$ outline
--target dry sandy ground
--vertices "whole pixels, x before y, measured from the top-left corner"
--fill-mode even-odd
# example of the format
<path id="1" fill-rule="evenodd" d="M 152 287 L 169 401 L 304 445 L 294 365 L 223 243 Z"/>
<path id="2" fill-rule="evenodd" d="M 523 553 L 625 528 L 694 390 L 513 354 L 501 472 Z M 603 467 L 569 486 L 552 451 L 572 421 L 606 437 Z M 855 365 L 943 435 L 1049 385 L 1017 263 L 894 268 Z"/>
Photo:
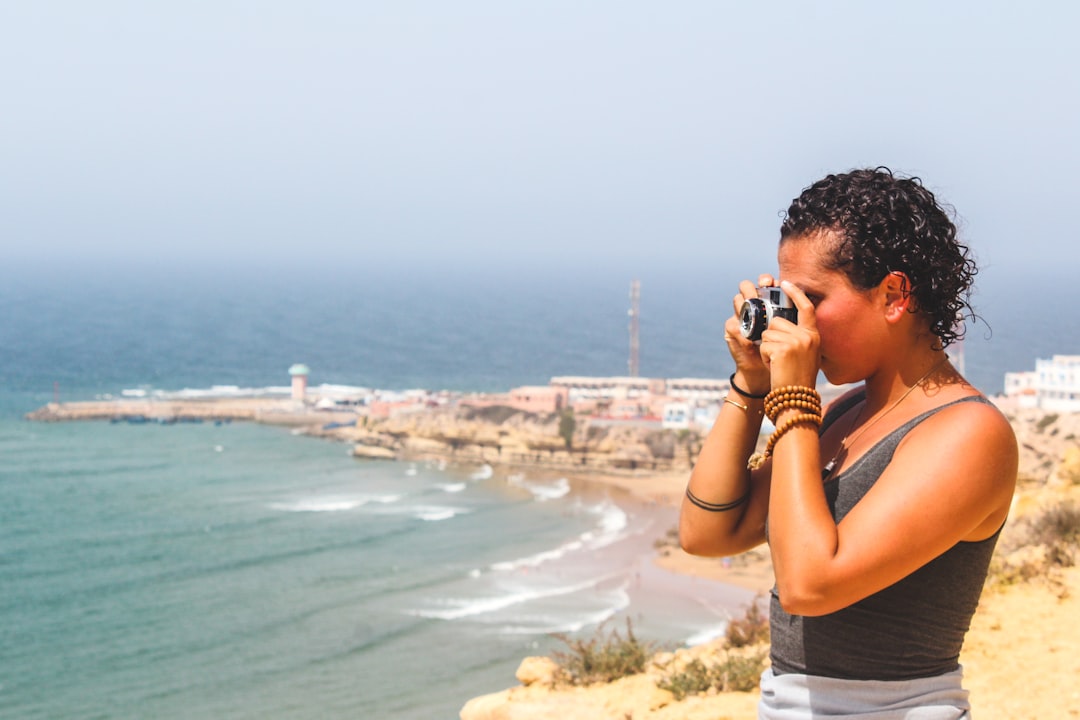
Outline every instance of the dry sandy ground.
<path id="1" fill-rule="evenodd" d="M 985 591 L 969 632 L 961 658 L 976 720 L 1039 720 L 1080 718 L 1080 568 L 1073 566 L 1050 578 Z M 692 557 L 675 548 L 657 559 L 658 564 L 668 569 L 715 579 L 766 592 L 773 582 L 766 550 L 725 564 L 718 560 Z M 591 478 L 587 480 L 618 486 L 650 501 L 679 504 L 685 487 L 686 475 Z M 731 699 L 728 715 L 733 720 L 756 718 L 753 698 L 739 694 Z"/>

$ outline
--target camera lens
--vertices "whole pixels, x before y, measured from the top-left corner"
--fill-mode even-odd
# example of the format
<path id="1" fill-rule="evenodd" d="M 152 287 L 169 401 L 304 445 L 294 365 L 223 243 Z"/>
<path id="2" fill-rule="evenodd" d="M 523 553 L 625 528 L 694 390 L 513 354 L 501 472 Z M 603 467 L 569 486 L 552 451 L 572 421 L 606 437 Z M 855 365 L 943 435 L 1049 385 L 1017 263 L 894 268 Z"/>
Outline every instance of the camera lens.
<path id="1" fill-rule="evenodd" d="M 767 318 L 765 302 L 758 298 L 752 298 L 745 301 L 740 311 L 740 329 L 743 336 L 748 339 L 755 341 L 761 340 L 761 336 L 767 325 Z"/>

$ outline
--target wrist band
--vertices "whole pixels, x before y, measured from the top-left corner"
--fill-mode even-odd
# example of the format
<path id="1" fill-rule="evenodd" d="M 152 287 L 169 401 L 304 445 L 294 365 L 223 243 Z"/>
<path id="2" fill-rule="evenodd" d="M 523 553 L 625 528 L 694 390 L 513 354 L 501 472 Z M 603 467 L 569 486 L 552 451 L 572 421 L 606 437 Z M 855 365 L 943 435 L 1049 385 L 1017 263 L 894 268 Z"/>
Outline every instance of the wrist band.
<path id="1" fill-rule="evenodd" d="M 725 398 L 723 402 L 733 405 L 738 408 L 739 408 L 745 412 L 749 409 L 747 405 L 738 402 L 729 398 Z"/>
<path id="2" fill-rule="evenodd" d="M 821 425 L 822 421 L 820 414 L 810 413 L 801 413 L 786 420 L 770 435 L 763 453 L 755 453 L 749 458 L 747 467 L 752 470 L 760 468 L 770 456 L 776 444 L 780 438 L 795 426 L 803 424 Z"/>
<path id="3" fill-rule="evenodd" d="M 774 422 L 782 411 L 786 409 L 796 409 L 806 412 L 814 413 L 820 416 L 822 409 L 821 395 L 815 389 L 805 386 L 784 386 L 775 389 L 768 393 L 765 399 L 765 415 Z"/>
<path id="4" fill-rule="evenodd" d="M 735 373 L 733 372 L 730 377 L 729 380 L 730 387 L 737 393 L 742 396 L 749 399 L 762 400 L 768 395 L 768 392 L 760 394 L 751 393 L 739 387 L 735 381 Z"/>
<path id="5" fill-rule="evenodd" d="M 687 487 L 686 492 L 686 496 L 690 502 L 701 509 L 710 512 L 725 512 L 736 508 L 746 503 L 750 499 L 752 489 L 748 488 L 745 494 L 736 500 L 728 503 L 717 504 L 702 500 L 693 494 L 691 490 Z"/>

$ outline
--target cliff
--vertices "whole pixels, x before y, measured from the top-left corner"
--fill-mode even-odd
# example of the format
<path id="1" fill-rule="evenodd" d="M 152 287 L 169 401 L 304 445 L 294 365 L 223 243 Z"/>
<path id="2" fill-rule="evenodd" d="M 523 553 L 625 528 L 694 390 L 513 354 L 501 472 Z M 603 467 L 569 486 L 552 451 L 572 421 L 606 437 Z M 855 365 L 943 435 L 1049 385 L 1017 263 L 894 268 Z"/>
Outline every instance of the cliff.
<path id="1" fill-rule="evenodd" d="M 539 415 L 504 407 L 466 408 L 435 408 L 385 419 L 366 418 L 355 427 L 335 430 L 335 436 L 354 443 L 357 457 L 392 457 L 400 459 L 428 459 L 435 458 L 500 465 L 540 467 L 572 472 L 689 471 L 700 447 L 701 435 L 695 431 L 661 429 L 654 423 L 621 422 L 584 418 L 574 420 L 572 433 L 560 434 L 560 415 Z"/>

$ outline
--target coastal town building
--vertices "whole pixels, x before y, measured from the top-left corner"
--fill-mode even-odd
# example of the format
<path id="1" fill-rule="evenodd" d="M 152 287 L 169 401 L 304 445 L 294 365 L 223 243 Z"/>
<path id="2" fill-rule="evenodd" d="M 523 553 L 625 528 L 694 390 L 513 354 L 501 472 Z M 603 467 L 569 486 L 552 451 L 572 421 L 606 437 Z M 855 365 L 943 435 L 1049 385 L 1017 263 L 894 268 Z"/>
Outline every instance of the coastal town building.
<path id="1" fill-rule="evenodd" d="M 1080 355 L 1055 355 L 1048 359 L 1037 359 L 1035 371 L 1011 372 L 1005 374 L 1004 393 L 1006 398 L 1012 400 L 1021 408 L 1037 408 L 1054 412 L 1080 412 Z"/>
<path id="2" fill-rule="evenodd" d="M 549 386 L 521 386 L 504 393 L 478 393 L 461 396 L 458 400 L 459 405 L 478 407 L 504 406 L 530 413 L 545 414 L 558 412 L 568 405 L 566 389 Z"/>

